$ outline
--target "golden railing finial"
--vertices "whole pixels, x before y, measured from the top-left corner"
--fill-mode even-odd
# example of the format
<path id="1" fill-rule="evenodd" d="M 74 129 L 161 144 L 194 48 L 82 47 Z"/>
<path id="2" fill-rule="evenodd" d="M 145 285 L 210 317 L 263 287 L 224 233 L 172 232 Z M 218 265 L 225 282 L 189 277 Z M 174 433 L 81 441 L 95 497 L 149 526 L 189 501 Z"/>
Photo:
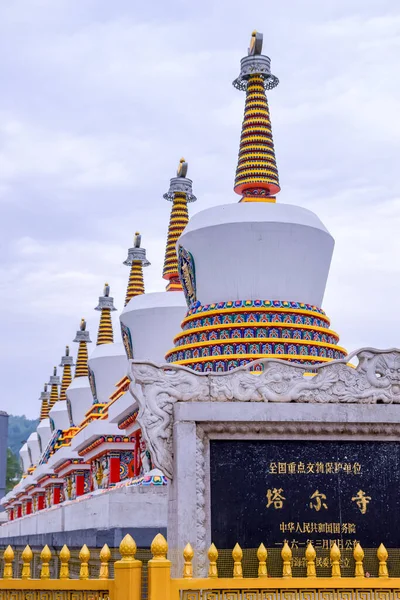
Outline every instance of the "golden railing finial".
<path id="1" fill-rule="evenodd" d="M 99 574 L 99 579 L 103 580 L 109 578 L 109 562 L 111 558 L 111 552 L 108 545 L 106 544 L 105 544 L 102 549 L 99 556 L 100 558 L 101 564 Z"/>
<path id="2" fill-rule="evenodd" d="M 355 547 L 353 552 L 353 556 L 355 561 L 355 577 L 358 578 L 364 578 L 365 574 L 364 573 L 363 561 L 364 557 L 364 552 L 360 544 L 358 542 Z"/>
<path id="3" fill-rule="evenodd" d="M 377 557 L 379 561 L 379 572 L 378 574 L 380 578 L 388 578 L 389 576 L 388 570 L 387 566 L 388 554 L 387 550 L 383 544 L 381 543 L 377 551 Z"/>
<path id="4" fill-rule="evenodd" d="M 260 578 L 264 578 L 268 577 L 267 564 L 266 565 L 267 557 L 267 551 L 263 543 L 261 543 L 257 551 L 257 557 L 259 562 L 258 571 L 258 577 Z"/>
<path id="5" fill-rule="evenodd" d="M 69 568 L 70 552 L 67 546 L 65 545 L 64 545 L 61 550 L 59 555 L 60 561 L 60 571 L 59 578 L 63 580 L 65 579 L 69 579 Z"/>
<path id="6" fill-rule="evenodd" d="M 22 570 L 21 578 L 24 579 L 30 579 L 31 577 L 31 562 L 33 557 L 33 553 L 29 545 L 27 545 L 23 551 L 22 554 L 23 565 Z"/>
<path id="7" fill-rule="evenodd" d="M 84 544 L 79 554 L 79 558 L 81 562 L 79 578 L 81 580 L 85 580 L 89 579 L 89 573 L 88 564 L 90 557 L 90 552 L 86 544 Z"/>
<path id="8" fill-rule="evenodd" d="M 192 561 L 194 556 L 194 552 L 192 547 L 190 543 L 188 543 L 185 547 L 183 551 L 184 562 L 183 573 L 183 578 L 190 579 L 193 577 L 193 568 Z"/>
<path id="9" fill-rule="evenodd" d="M 123 562 L 131 562 L 135 560 L 135 556 L 137 551 L 137 547 L 136 543 L 130 534 L 126 534 L 121 543 L 120 544 L 119 549 Z"/>
<path id="10" fill-rule="evenodd" d="M 316 567 L 315 563 L 316 557 L 316 552 L 311 542 L 310 541 L 306 549 L 305 555 L 307 563 L 307 577 L 316 577 Z"/>
<path id="11" fill-rule="evenodd" d="M 40 558 L 41 557 L 42 562 L 40 575 L 40 579 L 50 579 L 50 570 L 49 565 L 51 558 L 51 553 L 50 549 L 47 544 L 46 544 L 41 552 Z"/>
<path id="12" fill-rule="evenodd" d="M 331 573 L 332 577 L 336 577 L 340 578 L 341 576 L 340 562 L 341 554 L 339 548 L 335 542 L 332 546 L 330 551 L 331 569 Z"/>
<path id="13" fill-rule="evenodd" d="M 291 566 L 292 556 L 292 551 L 289 546 L 287 542 L 288 541 L 285 541 L 281 552 L 281 555 L 283 562 L 282 578 L 291 578 L 292 576 L 292 570 Z"/>
<path id="14" fill-rule="evenodd" d="M 233 574 L 233 578 L 243 578 L 242 564 L 243 552 L 239 544 L 237 542 L 232 552 L 232 556 L 234 560 Z"/>
<path id="15" fill-rule="evenodd" d="M 4 563 L 3 578 L 4 579 L 12 579 L 13 577 L 13 568 L 14 552 L 11 546 L 9 545 L 8 545 L 3 554 Z"/>
<path id="16" fill-rule="evenodd" d="M 159 533 L 155 537 L 152 542 L 151 547 L 151 551 L 153 556 L 153 560 L 165 560 L 167 555 L 168 549 L 168 545 L 166 540 L 163 535 Z"/>
<path id="17" fill-rule="evenodd" d="M 218 551 L 214 543 L 212 543 L 208 551 L 208 558 L 209 562 L 208 577 L 211 578 L 218 578 L 217 560 L 218 558 Z"/>

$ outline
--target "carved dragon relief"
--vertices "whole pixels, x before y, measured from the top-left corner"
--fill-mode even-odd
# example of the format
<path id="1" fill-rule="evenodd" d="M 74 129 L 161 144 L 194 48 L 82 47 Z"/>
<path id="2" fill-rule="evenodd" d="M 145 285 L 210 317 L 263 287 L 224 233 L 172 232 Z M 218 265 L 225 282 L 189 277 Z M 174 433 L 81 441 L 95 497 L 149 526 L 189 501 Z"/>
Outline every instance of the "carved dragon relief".
<path id="1" fill-rule="evenodd" d="M 291 402 L 314 403 L 363 403 L 367 404 L 382 403 L 400 403 L 400 349 L 381 350 L 365 348 L 352 353 L 346 358 L 312 367 L 295 364 L 275 359 L 262 359 L 225 373 L 197 373 L 185 367 L 171 364 L 160 366 L 147 362 L 131 362 L 131 372 L 133 380 L 130 390 L 140 406 L 138 420 L 150 449 L 154 464 L 165 473 L 166 477 L 172 478 L 172 414 L 174 402 Z M 263 364 L 263 370 L 260 374 L 252 371 L 255 365 Z M 348 363 L 355 358 L 359 360 L 355 368 Z"/>

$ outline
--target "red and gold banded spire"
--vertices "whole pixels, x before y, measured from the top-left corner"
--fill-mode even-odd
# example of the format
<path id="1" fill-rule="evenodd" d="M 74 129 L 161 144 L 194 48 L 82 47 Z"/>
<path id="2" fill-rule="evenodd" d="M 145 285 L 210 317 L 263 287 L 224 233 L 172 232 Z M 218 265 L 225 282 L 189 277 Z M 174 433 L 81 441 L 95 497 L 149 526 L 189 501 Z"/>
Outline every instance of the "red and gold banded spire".
<path id="1" fill-rule="evenodd" d="M 63 368 L 63 373 L 61 383 L 60 395 L 59 400 L 65 400 L 67 399 L 66 395 L 66 391 L 72 381 L 72 376 L 73 358 L 70 354 L 69 350 L 69 346 L 66 346 L 65 355 L 61 358 L 61 362 L 59 366 Z"/>
<path id="2" fill-rule="evenodd" d="M 279 179 L 275 156 L 268 103 L 265 91 L 272 89 L 278 85 L 279 81 L 270 71 L 270 58 L 261 54 L 262 50 L 263 35 L 255 31 L 252 34 L 248 55 L 241 60 L 241 71 L 239 77 L 232 83 L 237 89 L 246 91 L 246 98 L 234 190 L 237 194 L 242 195 L 241 202 L 275 202 L 275 194 L 280 191 Z"/>
<path id="3" fill-rule="evenodd" d="M 44 389 L 41 393 L 40 398 L 41 403 L 40 418 L 40 422 L 44 419 L 48 418 L 49 412 L 49 399 L 50 395 L 48 391 L 48 385 L 46 382 L 44 385 Z"/>
<path id="4" fill-rule="evenodd" d="M 172 206 L 168 230 L 167 241 L 163 272 L 163 278 L 169 281 L 166 287 L 166 291 L 182 291 L 182 286 L 179 279 L 178 268 L 178 263 L 176 251 L 176 242 L 182 233 L 188 222 L 188 210 L 187 203 L 195 201 L 196 199 L 192 192 L 192 181 L 186 177 L 188 168 L 188 163 L 181 157 L 177 172 L 177 176 L 171 179 L 169 191 L 162 196 L 172 202 Z"/>
<path id="5" fill-rule="evenodd" d="M 49 412 L 54 405 L 58 400 L 59 399 L 58 392 L 58 387 L 60 384 L 60 378 L 57 374 L 57 368 L 55 365 L 53 369 L 53 374 L 50 378 L 49 383 L 51 386 L 50 399 L 49 397 L 48 408 Z"/>
<path id="6" fill-rule="evenodd" d="M 141 236 L 139 232 L 135 232 L 134 246 L 128 250 L 128 256 L 123 264 L 131 267 L 127 290 L 125 302 L 125 307 L 132 298 L 145 292 L 143 276 L 143 267 L 149 266 L 150 264 L 146 257 L 146 250 L 141 247 Z"/>
<path id="7" fill-rule="evenodd" d="M 87 377 L 89 373 L 88 366 L 88 354 L 87 343 L 91 343 L 89 333 L 86 329 L 86 322 L 84 318 L 81 318 L 80 329 L 77 331 L 75 339 L 72 341 L 79 343 L 76 365 L 75 371 L 74 378 L 81 377 Z"/>
<path id="8" fill-rule="evenodd" d="M 113 329 L 112 325 L 111 312 L 117 310 L 114 306 L 113 299 L 110 295 L 110 287 L 108 283 L 105 283 L 104 288 L 103 296 L 99 297 L 99 305 L 94 309 L 101 312 L 100 322 L 99 326 L 97 340 L 97 345 L 113 343 Z"/>

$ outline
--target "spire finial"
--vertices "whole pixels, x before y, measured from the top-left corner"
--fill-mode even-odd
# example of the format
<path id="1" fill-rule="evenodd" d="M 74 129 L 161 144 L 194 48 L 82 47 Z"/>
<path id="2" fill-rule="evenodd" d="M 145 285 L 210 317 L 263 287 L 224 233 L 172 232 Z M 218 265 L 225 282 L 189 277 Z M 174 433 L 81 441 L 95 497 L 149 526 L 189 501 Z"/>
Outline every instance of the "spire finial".
<path id="1" fill-rule="evenodd" d="M 133 247 L 128 250 L 128 258 L 122 263 L 131 267 L 125 302 L 125 307 L 131 299 L 136 296 L 144 293 L 143 267 L 149 266 L 150 264 L 146 257 L 146 250 L 141 247 L 141 234 L 137 231 L 135 234 Z"/>
<path id="2" fill-rule="evenodd" d="M 182 233 L 188 222 L 188 210 L 187 203 L 195 201 L 196 199 L 192 192 L 192 180 L 187 178 L 188 164 L 183 157 L 181 158 L 178 166 L 177 175 L 170 180 L 170 187 L 168 192 L 163 195 L 164 198 L 173 202 L 168 230 L 163 273 L 163 278 L 168 280 L 167 291 L 182 291 L 182 287 L 179 279 L 178 268 L 178 263 L 176 251 L 176 244 L 178 239 Z"/>
<path id="3" fill-rule="evenodd" d="M 50 395 L 48 391 L 48 386 L 46 382 L 44 385 L 44 390 L 41 392 L 40 397 L 41 405 L 40 414 L 40 418 L 41 422 L 44 419 L 48 418 L 49 410 L 49 401 Z"/>
<path id="4" fill-rule="evenodd" d="M 49 383 L 51 387 L 50 395 L 48 403 L 48 412 L 52 408 L 59 398 L 58 393 L 58 387 L 60 384 L 60 378 L 57 374 L 57 368 L 55 365 L 53 368 L 53 373 L 50 377 L 49 379 Z"/>
<path id="5" fill-rule="evenodd" d="M 59 366 L 63 368 L 62 380 L 61 381 L 60 395 L 59 399 L 63 401 L 67 399 L 66 392 L 67 388 L 68 388 L 72 381 L 72 367 L 74 366 L 73 361 L 73 357 L 69 353 L 69 346 L 67 345 L 65 349 L 65 355 L 61 357 L 61 361 Z"/>
<path id="6" fill-rule="evenodd" d="M 105 283 L 103 296 L 99 297 L 99 302 L 95 310 L 101 311 L 100 321 L 97 339 L 97 345 L 113 343 L 113 332 L 111 316 L 111 311 L 115 311 L 114 302 L 113 297 L 110 297 L 110 287 L 108 283 Z"/>
<path id="7" fill-rule="evenodd" d="M 73 341 L 79 343 L 75 372 L 74 377 L 81 377 L 88 376 L 88 356 L 87 343 L 91 343 L 89 333 L 86 329 L 86 320 L 82 317 L 80 324 L 80 328 L 77 332 L 75 337 Z"/>
<path id="8" fill-rule="evenodd" d="M 235 182 L 234 191 L 243 197 L 240 201 L 251 202 L 263 201 L 268 202 L 275 202 L 275 194 L 280 191 L 278 172 L 276 163 L 268 104 L 265 92 L 277 86 L 279 82 L 278 78 L 271 74 L 270 65 L 270 58 L 262 54 L 263 34 L 253 30 L 247 56 L 241 59 L 241 71 L 239 77 L 232 83 L 237 89 L 246 91 L 246 99 Z"/>

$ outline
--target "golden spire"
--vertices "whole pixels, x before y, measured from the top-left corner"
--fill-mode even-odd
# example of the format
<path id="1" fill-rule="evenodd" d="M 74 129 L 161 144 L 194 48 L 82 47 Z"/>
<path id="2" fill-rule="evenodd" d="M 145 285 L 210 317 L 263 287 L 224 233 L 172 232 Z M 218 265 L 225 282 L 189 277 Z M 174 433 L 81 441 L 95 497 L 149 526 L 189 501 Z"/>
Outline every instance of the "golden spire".
<path id="1" fill-rule="evenodd" d="M 188 210 L 187 203 L 191 201 L 195 201 L 196 197 L 192 193 L 192 181 L 186 177 L 188 168 L 188 163 L 181 157 L 177 172 L 177 176 L 171 179 L 169 191 L 163 197 L 168 200 L 172 201 L 172 206 L 168 230 L 167 241 L 164 264 L 163 274 L 163 278 L 168 280 L 167 291 L 182 291 L 182 286 L 179 279 L 178 270 L 178 263 L 176 251 L 176 244 L 188 222 Z"/>
<path id="2" fill-rule="evenodd" d="M 47 383 L 44 384 L 44 389 L 40 396 L 41 404 L 40 416 L 40 420 L 46 419 L 48 417 L 49 409 L 49 395 Z"/>
<path id="3" fill-rule="evenodd" d="M 86 332 L 86 322 L 84 318 L 81 318 L 80 328 L 77 332 L 74 342 L 78 342 L 79 344 L 74 377 L 86 377 L 89 375 L 88 364 L 88 354 L 87 343 L 91 343 L 88 330 Z"/>
<path id="4" fill-rule="evenodd" d="M 58 392 L 58 387 L 60 384 L 60 379 L 58 375 L 57 374 L 57 368 L 55 365 L 53 369 L 53 374 L 50 378 L 49 384 L 51 385 L 51 390 L 48 405 L 49 412 L 54 405 L 58 400 L 59 399 Z"/>
<path id="5" fill-rule="evenodd" d="M 128 258 L 122 263 L 131 267 L 125 302 L 125 307 L 133 297 L 145 293 L 143 275 L 143 267 L 149 266 L 150 262 L 146 258 L 146 250 L 141 247 L 141 236 L 139 232 L 135 232 L 134 246 L 128 250 Z"/>
<path id="6" fill-rule="evenodd" d="M 73 359 L 71 355 L 70 357 L 69 350 L 69 346 L 66 346 L 65 355 L 61 358 L 61 362 L 59 366 L 63 368 L 63 372 L 61 384 L 60 395 L 59 400 L 65 400 L 67 399 L 66 395 L 66 391 L 72 381 L 72 373 Z"/>
<path id="7" fill-rule="evenodd" d="M 241 72 L 239 76 L 233 83 L 236 88 L 246 91 L 246 97 L 234 191 L 242 196 L 241 202 L 276 202 L 275 194 L 279 192 L 280 188 L 273 141 L 268 103 L 265 90 L 273 89 L 280 81 L 270 72 L 270 59 L 262 54 L 263 35 L 255 31 L 252 34 L 248 55 L 241 60 Z"/>
<path id="8" fill-rule="evenodd" d="M 113 299 L 110 295 L 110 287 L 108 283 L 105 283 L 103 296 L 99 297 L 99 303 L 95 310 L 101 311 L 100 321 L 97 339 L 97 345 L 113 343 L 113 329 L 112 325 L 111 312 L 116 310 L 113 303 Z"/>

